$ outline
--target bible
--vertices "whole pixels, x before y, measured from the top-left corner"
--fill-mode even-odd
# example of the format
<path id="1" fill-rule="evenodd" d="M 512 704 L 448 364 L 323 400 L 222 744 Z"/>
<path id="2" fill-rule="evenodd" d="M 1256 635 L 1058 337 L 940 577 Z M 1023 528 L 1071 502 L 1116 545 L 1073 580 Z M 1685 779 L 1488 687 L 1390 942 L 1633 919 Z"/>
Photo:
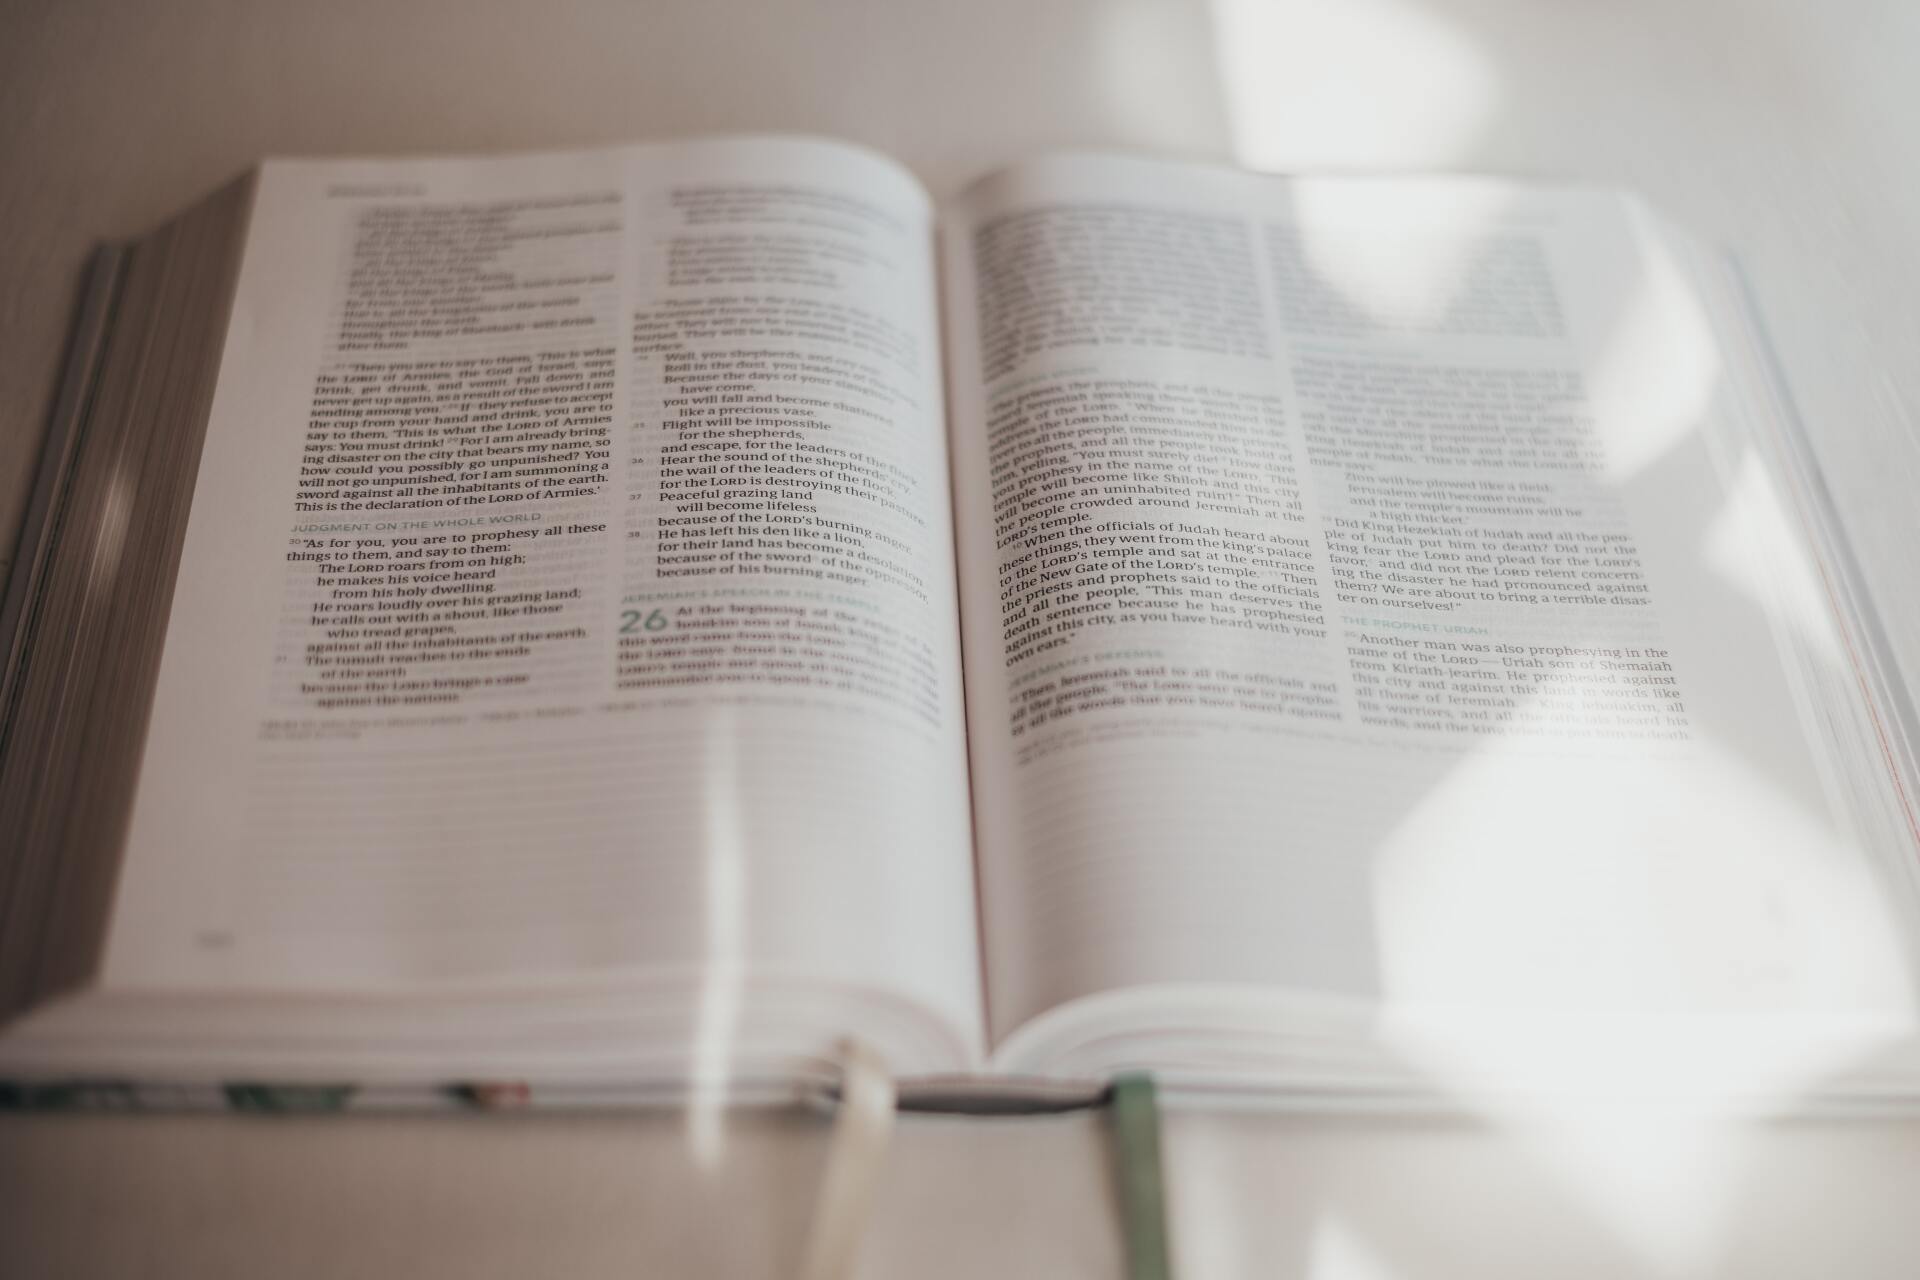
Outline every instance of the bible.
<path id="1" fill-rule="evenodd" d="M 8 591 L 0 784 L 0 1081 L 183 1091 L 240 1082 L 349 1087 L 370 1098 L 453 1083 L 524 1081 L 540 1096 L 766 1096 L 831 1078 L 836 1044 L 856 1037 L 924 1095 L 1071 1097 L 1138 1070 L 1176 1091 L 1367 1107 L 1501 1090 L 1624 1089 L 1870 1106 L 1919 1097 L 1913 710 L 1735 269 L 1629 194 L 1486 178 L 1262 176 L 1172 160 L 1070 153 L 1018 162 L 939 202 L 887 158 L 827 140 L 740 138 L 486 158 L 273 161 L 96 267 Z"/>

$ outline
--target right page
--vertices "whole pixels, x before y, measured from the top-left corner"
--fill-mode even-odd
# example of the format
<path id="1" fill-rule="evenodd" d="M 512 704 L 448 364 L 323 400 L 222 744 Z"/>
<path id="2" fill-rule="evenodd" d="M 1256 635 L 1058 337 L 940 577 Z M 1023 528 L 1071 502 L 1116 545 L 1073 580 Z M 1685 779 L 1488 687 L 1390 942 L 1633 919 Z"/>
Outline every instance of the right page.
<path id="1" fill-rule="evenodd" d="M 971 189 L 947 215 L 944 255 L 964 641 L 992 1031 L 998 1042 L 1071 1001 L 1164 991 L 1163 1018 L 1198 1018 L 1195 991 L 1287 993 L 1320 1010 L 1531 1009 L 1564 1013 L 1902 1015 L 1912 1002 L 1898 834 L 1884 799 L 1808 695 L 1804 663 L 1844 665 L 1812 576 L 1732 427 L 1739 402 L 1707 316 L 1647 215 L 1618 195 L 1469 179 L 1280 179 L 1131 159 L 1061 156 L 1003 172 Z"/>

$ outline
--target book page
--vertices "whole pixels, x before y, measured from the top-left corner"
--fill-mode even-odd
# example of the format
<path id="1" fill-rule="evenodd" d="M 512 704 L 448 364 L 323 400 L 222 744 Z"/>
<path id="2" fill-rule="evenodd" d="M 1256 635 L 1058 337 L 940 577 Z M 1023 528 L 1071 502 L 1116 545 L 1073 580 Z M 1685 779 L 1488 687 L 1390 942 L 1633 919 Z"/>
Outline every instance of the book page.
<path id="1" fill-rule="evenodd" d="M 269 163 L 264 171 L 192 516 L 107 964 L 109 986 L 337 990 L 715 980 L 837 982 L 932 1010 L 949 1026 L 950 1059 L 979 1039 L 978 962 L 930 207 L 915 181 L 877 156 L 827 143 L 740 140 L 475 161 Z"/>
<path id="2" fill-rule="evenodd" d="M 974 187 L 953 211 L 943 251 L 967 674 L 993 1035 L 998 1039 L 1073 999 L 1130 988 L 1286 990 L 1378 1010 L 1524 1006 L 1565 1011 L 1881 1009 L 1909 999 L 1909 959 L 1888 903 L 1886 849 L 1865 847 L 1776 641 L 1764 495 L 1726 442 L 1726 380 L 1703 317 L 1625 199 L 1479 180 L 1277 179 L 1116 158 L 1064 157 L 1018 167 Z"/>

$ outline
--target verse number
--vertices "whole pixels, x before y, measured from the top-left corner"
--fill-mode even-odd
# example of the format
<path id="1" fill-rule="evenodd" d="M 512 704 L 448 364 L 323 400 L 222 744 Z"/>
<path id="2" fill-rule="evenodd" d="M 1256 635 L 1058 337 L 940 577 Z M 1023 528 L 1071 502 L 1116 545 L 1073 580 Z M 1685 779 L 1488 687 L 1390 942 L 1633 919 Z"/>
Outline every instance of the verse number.
<path id="1" fill-rule="evenodd" d="M 624 610 L 621 614 L 620 634 L 629 634 L 637 631 L 656 632 L 665 629 L 669 624 L 669 620 L 662 610 L 657 609 L 644 613 L 639 610 Z"/>

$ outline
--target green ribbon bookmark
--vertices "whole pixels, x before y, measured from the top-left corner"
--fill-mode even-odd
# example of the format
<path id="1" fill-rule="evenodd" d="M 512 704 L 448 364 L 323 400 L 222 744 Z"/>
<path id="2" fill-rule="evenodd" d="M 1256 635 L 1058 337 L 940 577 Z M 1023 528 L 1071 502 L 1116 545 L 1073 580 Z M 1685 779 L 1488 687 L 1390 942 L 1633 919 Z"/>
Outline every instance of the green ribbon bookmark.
<path id="1" fill-rule="evenodd" d="M 1129 1280 L 1173 1280 L 1160 1141 L 1160 1121 L 1156 1087 L 1150 1074 L 1133 1074 L 1115 1078 L 1112 1093 L 1112 1110 L 1119 1169 L 1120 1188 Z"/>

